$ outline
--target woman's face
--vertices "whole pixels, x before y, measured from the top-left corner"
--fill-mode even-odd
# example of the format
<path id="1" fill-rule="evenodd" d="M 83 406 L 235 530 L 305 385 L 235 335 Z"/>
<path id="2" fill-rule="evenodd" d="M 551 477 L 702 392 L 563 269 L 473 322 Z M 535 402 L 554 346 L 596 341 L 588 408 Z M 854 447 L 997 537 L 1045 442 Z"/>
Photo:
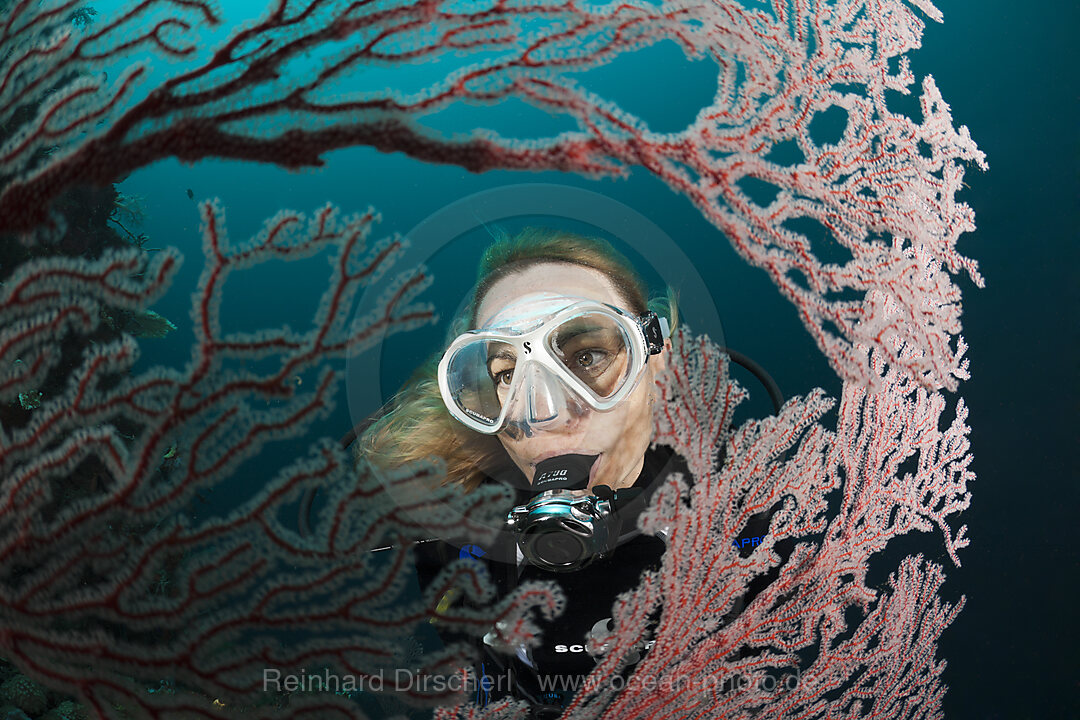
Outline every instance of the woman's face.
<path id="1" fill-rule="evenodd" d="M 586 408 L 558 426 L 533 433 L 532 437 L 512 437 L 504 431 L 498 437 L 512 460 L 531 483 L 537 463 L 549 457 L 566 454 L 600 455 L 593 466 L 588 488 L 601 484 L 617 489 L 633 485 L 641 471 L 645 453 L 652 440 L 652 405 L 656 396 L 655 376 L 666 366 L 667 349 L 662 353 L 650 357 L 641 380 L 631 394 L 612 410 L 601 412 Z M 603 273 L 576 265 L 560 263 L 544 263 L 531 266 L 521 272 L 509 275 L 496 282 L 482 299 L 477 314 L 477 326 L 482 327 L 503 308 L 528 295 L 544 292 L 595 300 L 628 310 L 627 302 Z"/>

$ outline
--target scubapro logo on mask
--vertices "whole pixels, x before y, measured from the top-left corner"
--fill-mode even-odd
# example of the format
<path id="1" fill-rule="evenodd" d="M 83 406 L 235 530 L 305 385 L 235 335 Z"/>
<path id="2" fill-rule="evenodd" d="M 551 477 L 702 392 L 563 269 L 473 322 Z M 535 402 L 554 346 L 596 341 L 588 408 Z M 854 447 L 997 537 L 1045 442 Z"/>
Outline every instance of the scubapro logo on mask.
<path id="1" fill-rule="evenodd" d="M 471 416 L 481 421 L 492 425 L 495 421 L 494 419 L 473 410 L 469 408 L 465 407 L 464 411 Z"/>
<path id="2" fill-rule="evenodd" d="M 527 341 L 523 343 L 523 347 L 525 354 L 530 354 L 531 352 L 531 342 Z"/>

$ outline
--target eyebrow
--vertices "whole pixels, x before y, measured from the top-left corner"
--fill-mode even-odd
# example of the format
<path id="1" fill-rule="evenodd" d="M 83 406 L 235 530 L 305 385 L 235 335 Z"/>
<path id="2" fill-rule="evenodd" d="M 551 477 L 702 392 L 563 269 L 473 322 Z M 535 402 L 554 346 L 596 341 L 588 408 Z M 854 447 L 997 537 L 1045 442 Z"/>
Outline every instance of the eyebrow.
<path id="1" fill-rule="evenodd" d="M 516 355 L 506 349 L 502 349 L 492 355 L 489 355 L 486 361 L 486 365 L 490 375 L 490 370 L 492 362 L 497 359 L 502 359 L 516 361 Z"/>
<path id="2" fill-rule="evenodd" d="M 611 328 L 604 326 L 596 325 L 589 327 L 574 328 L 564 333 L 558 335 L 558 341 L 569 341 L 583 335 L 589 335 L 594 334 L 599 335 L 604 338 L 609 338 L 617 336 L 617 333 Z"/>

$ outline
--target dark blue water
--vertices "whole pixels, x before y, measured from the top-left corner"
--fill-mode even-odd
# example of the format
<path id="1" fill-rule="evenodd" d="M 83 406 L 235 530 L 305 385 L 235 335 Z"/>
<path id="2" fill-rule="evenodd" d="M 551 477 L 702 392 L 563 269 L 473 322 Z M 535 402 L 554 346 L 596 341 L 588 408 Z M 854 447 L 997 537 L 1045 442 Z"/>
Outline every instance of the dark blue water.
<path id="1" fill-rule="evenodd" d="M 961 388 L 971 408 L 972 443 L 977 474 L 971 509 L 964 515 L 973 541 L 962 555 L 963 569 L 951 571 L 948 585 L 969 597 L 967 607 L 941 641 L 941 654 L 950 661 L 945 677 L 951 688 L 945 700 L 946 717 L 1023 718 L 1080 716 L 1076 621 L 1077 559 L 1072 511 L 1076 506 L 1077 354 L 1080 344 L 1077 231 L 1078 221 L 1078 93 L 1074 31 L 1080 19 L 1076 6 L 1047 4 L 1023 7 L 995 2 L 945 7 L 946 25 L 928 27 L 924 49 L 912 57 L 915 73 L 933 72 L 957 122 L 967 124 L 991 163 L 989 172 L 968 174 L 964 198 L 976 211 L 979 230 L 963 239 L 958 248 L 979 260 L 987 289 L 965 291 L 964 333 L 972 348 L 972 379 Z"/>
<path id="2" fill-rule="evenodd" d="M 943 595 L 948 601 L 967 596 L 967 607 L 942 638 L 940 655 L 947 659 L 945 711 L 948 718 L 1078 717 L 1075 532 L 1076 480 L 1078 297 L 1078 94 L 1074 37 L 1080 13 L 1065 4 L 1018 5 L 994 2 L 942 4 L 946 23 L 928 27 L 923 48 L 910 58 L 917 78 L 932 73 L 958 124 L 966 124 L 991 164 L 989 172 L 969 171 L 961 198 L 975 208 L 979 229 L 960 240 L 959 251 L 978 260 L 988 286 L 980 291 L 963 277 L 965 331 L 973 377 L 960 388 L 969 405 L 976 473 L 971 509 L 962 516 L 972 544 L 960 553 L 963 569 L 949 568 Z M 797 318 L 762 271 L 749 267 L 686 200 L 640 170 L 624 181 L 592 181 L 563 174 L 494 172 L 475 176 L 454 167 L 424 165 L 402 156 L 358 148 L 333 153 L 324 169 L 294 175 L 270 166 L 205 161 L 189 168 L 170 161 L 134 174 L 120 189 L 145 197 L 150 244 L 179 246 L 188 259 L 171 293 L 154 308 L 182 328 L 166 340 L 144 343 L 143 363 L 179 364 L 190 349 L 189 298 L 201 266 L 196 205 L 186 196 L 222 198 L 232 238 L 245 239 L 281 207 L 310 213 L 328 201 L 351 213 L 375 206 L 385 218 L 375 233 L 402 233 L 450 203 L 476 192 L 520 182 L 548 182 L 595 190 L 638 210 L 671 235 L 706 279 L 721 316 L 725 341 L 765 366 L 789 396 L 819 385 L 835 396 L 840 385 Z M 589 81 L 660 130 L 681 128 L 710 94 L 708 65 L 687 63 L 671 46 L 662 46 L 591 75 Z M 318 259 L 301 266 L 270 266 L 232 282 L 226 295 L 225 329 L 306 328 L 329 269 Z M 389 340 L 381 349 L 380 393 L 391 393 L 443 341 L 448 317 L 470 284 L 484 236 L 479 230 L 429 261 L 437 282 L 424 297 L 441 307 L 444 323 Z M 485 119 L 487 125 L 526 137 L 571 129 L 567 123 L 515 105 Z M 237 480 L 249 490 L 307 445 L 299 442 L 275 445 Z M 433 127 L 462 130 L 481 117 L 474 110 L 454 109 L 432 120 Z M 345 401 L 314 432 L 339 437 L 352 423 Z M 756 396 L 744 411 L 751 416 L 769 412 L 764 394 L 749 377 L 739 377 Z"/>

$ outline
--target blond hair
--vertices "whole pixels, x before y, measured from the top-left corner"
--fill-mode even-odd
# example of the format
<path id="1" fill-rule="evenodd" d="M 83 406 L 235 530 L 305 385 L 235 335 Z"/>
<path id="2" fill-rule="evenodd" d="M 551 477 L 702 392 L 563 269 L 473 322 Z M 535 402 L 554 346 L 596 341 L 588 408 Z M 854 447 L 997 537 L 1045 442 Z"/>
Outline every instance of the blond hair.
<path id="1" fill-rule="evenodd" d="M 494 469 L 511 462 L 496 436 L 474 432 L 453 418 L 446 408 L 438 387 L 437 374 L 441 351 L 421 366 L 388 405 L 389 411 L 366 429 L 356 444 L 356 454 L 379 468 L 394 468 L 413 461 L 434 457 L 442 458 L 446 465 L 445 482 L 461 484 L 466 490 L 474 490 Z M 605 240 L 547 228 L 528 227 L 512 237 L 501 233 L 486 250 L 479 264 L 478 275 L 468 307 L 452 324 L 449 335 L 451 339 L 475 326 L 478 308 L 486 294 L 496 282 L 540 263 L 565 263 L 592 269 L 606 276 L 627 304 L 626 309 L 638 314 L 651 310 L 668 319 L 673 330 L 677 322 L 677 306 L 674 292 L 669 288 L 664 296 L 650 299 L 645 284 L 628 260 Z"/>

